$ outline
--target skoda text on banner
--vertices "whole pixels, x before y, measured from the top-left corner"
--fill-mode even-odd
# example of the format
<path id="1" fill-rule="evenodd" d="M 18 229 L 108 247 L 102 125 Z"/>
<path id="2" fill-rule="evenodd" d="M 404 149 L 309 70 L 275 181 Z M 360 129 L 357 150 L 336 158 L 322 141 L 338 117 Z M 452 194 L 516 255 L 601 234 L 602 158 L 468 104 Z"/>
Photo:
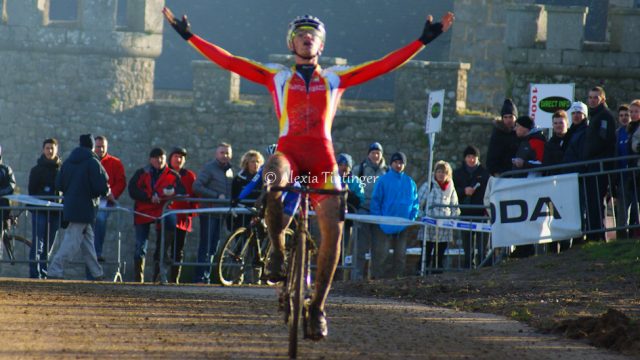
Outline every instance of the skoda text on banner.
<path id="1" fill-rule="evenodd" d="M 489 178 L 490 197 L 493 247 L 541 243 L 571 238 L 581 235 L 581 220 L 579 200 L 578 176 L 574 173 L 563 175 L 535 178 L 518 179 L 500 178 Z"/>
<path id="2" fill-rule="evenodd" d="M 529 115 L 534 120 L 537 127 L 544 128 L 551 128 L 552 124 L 552 116 L 555 111 L 560 110 L 568 110 L 573 102 L 575 84 L 571 83 L 567 84 L 530 84 Z"/>

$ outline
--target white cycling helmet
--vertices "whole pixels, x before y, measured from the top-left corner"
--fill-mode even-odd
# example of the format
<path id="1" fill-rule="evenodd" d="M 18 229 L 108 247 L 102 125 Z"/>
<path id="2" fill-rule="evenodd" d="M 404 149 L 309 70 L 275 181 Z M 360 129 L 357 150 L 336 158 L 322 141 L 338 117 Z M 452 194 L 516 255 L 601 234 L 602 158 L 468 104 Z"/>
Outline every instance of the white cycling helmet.
<path id="1" fill-rule="evenodd" d="M 297 16 L 290 24 L 288 28 L 286 40 L 287 46 L 291 46 L 291 42 L 294 35 L 295 30 L 302 28 L 310 28 L 314 29 L 319 32 L 321 38 L 324 43 L 326 36 L 325 26 L 322 21 L 316 17 L 309 15 Z"/>

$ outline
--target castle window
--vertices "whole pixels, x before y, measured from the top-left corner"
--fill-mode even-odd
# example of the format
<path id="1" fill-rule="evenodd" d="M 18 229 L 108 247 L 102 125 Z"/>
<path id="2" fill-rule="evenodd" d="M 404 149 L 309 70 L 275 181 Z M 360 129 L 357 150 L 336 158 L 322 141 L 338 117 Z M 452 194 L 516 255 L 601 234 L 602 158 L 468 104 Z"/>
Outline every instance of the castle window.
<path id="1" fill-rule="evenodd" d="M 78 0 L 50 0 L 49 17 L 49 21 L 78 21 Z"/>
<path id="2" fill-rule="evenodd" d="M 127 4 L 128 0 L 117 0 L 117 2 L 116 23 L 118 27 L 127 27 Z"/>

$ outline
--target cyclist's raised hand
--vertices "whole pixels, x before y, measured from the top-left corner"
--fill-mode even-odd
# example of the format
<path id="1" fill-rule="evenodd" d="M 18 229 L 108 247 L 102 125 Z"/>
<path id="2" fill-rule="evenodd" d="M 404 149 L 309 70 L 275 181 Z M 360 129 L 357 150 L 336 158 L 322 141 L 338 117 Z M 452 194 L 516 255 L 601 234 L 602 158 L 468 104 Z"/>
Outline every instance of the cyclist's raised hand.
<path id="1" fill-rule="evenodd" d="M 182 19 L 178 20 L 171 11 L 168 7 L 164 7 L 162 11 L 165 17 L 169 23 L 174 29 L 184 40 L 188 41 L 193 35 L 190 30 L 190 23 L 189 23 L 186 15 L 183 15 Z"/>
<path id="2" fill-rule="evenodd" d="M 449 29 L 453 23 L 455 17 L 453 13 L 449 12 L 443 16 L 440 22 L 436 23 L 433 23 L 433 17 L 430 15 L 428 16 L 424 27 L 423 32 L 419 39 L 425 45 L 429 43 L 435 39 L 441 34 Z"/>

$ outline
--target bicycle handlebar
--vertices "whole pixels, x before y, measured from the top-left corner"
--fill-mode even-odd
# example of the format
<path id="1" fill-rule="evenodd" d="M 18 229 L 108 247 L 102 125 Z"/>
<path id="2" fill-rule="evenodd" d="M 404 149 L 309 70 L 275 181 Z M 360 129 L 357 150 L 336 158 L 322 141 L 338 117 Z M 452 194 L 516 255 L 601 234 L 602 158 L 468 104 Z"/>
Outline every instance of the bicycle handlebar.
<path id="1" fill-rule="evenodd" d="M 267 192 L 280 192 L 278 191 L 292 192 L 302 194 L 312 194 L 333 195 L 337 196 L 346 194 L 349 190 L 324 189 L 320 189 L 312 188 L 305 186 L 298 186 L 288 185 L 286 186 L 267 186 Z"/>

